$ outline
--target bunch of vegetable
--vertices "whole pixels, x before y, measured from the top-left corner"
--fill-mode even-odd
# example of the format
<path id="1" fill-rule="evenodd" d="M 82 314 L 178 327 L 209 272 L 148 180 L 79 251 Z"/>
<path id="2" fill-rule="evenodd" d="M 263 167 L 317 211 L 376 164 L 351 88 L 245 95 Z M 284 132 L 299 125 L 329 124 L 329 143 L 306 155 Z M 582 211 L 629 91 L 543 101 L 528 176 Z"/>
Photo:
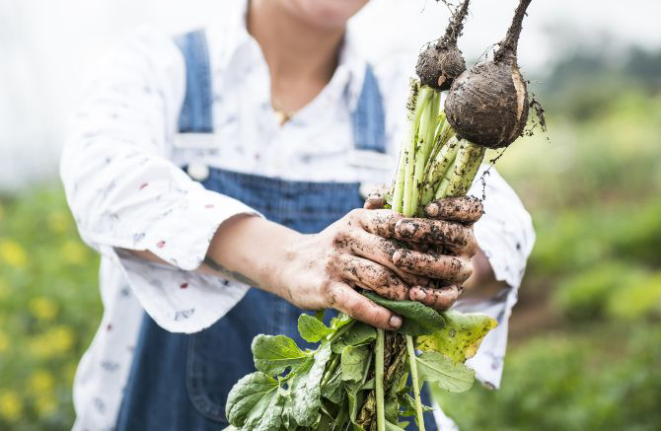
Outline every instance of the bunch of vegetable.
<path id="1" fill-rule="evenodd" d="M 401 418 L 414 417 L 419 429 L 424 430 L 423 412 L 430 408 L 421 404 L 420 391 L 423 382 L 434 383 L 444 390 L 458 392 L 468 390 L 474 382 L 474 372 L 463 363 L 475 354 L 482 339 L 497 324 L 489 316 L 452 311 L 439 312 L 418 302 L 388 300 L 366 291 L 365 296 L 403 317 L 404 322 L 397 332 L 387 332 L 371 327 L 341 314 L 327 326 L 323 322 L 323 315 L 300 315 L 298 326 L 302 339 L 319 345 L 315 350 L 301 350 L 292 339 L 282 335 L 258 335 L 252 345 L 256 372 L 242 378 L 229 393 L 226 411 L 232 429 L 269 431 L 296 430 L 402 430 L 408 423 Z M 464 1 L 455 13 L 443 37 L 426 48 L 420 55 L 416 71 L 421 80 L 412 80 L 408 105 L 407 130 L 393 187 L 387 198 L 389 207 L 407 217 L 425 217 L 425 206 L 436 200 L 464 196 L 473 182 L 487 148 L 505 148 L 522 134 L 527 120 L 529 105 L 526 85 L 517 66 L 516 51 L 522 20 L 531 0 L 521 0 L 505 39 L 500 44 L 492 60 L 482 62 L 465 71 L 465 63 L 456 45 L 468 10 L 469 0 Z M 445 110 L 441 110 L 441 91 L 448 89 Z"/>

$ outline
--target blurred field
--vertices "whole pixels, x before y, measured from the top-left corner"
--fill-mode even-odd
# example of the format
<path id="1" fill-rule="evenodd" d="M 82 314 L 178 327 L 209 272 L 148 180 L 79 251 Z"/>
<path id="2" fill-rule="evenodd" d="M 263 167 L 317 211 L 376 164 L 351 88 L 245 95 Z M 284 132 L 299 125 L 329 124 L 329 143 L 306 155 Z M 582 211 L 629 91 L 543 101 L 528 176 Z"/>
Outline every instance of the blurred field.
<path id="1" fill-rule="evenodd" d="M 447 412 L 466 430 L 661 430 L 661 203 L 661 96 L 659 92 L 661 56 L 646 55 L 616 70 L 596 60 L 587 65 L 575 58 L 559 63 L 544 85 L 536 85 L 549 113 L 549 132 L 519 141 L 497 165 L 519 193 L 534 217 L 538 238 L 513 319 L 512 338 L 502 390 L 493 393 L 477 386 L 464 395 L 438 394 Z M 59 187 L 32 188 L 17 196 L 0 199 L 0 430 L 57 430 L 70 428 L 72 422 L 71 391 L 73 373 L 99 322 L 101 309 L 97 286 L 97 257 L 80 243 Z"/>

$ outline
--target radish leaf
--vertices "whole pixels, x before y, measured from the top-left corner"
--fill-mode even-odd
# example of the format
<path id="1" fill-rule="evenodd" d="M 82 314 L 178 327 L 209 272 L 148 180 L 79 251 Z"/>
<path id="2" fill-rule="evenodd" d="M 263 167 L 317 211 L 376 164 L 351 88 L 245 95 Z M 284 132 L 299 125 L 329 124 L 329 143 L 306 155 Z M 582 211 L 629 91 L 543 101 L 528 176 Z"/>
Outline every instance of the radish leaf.
<path id="1" fill-rule="evenodd" d="M 323 322 L 316 318 L 307 314 L 301 314 L 298 320 L 298 330 L 302 338 L 307 342 L 314 343 L 321 341 L 325 337 L 335 331 L 326 326 Z"/>
<path id="2" fill-rule="evenodd" d="M 370 349 L 364 345 L 359 346 L 346 346 L 341 353 L 341 359 L 342 381 L 353 381 L 358 382 L 362 381 L 364 376 L 368 371 L 366 368 L 370 362 L 369 357 L 371 353 Z"/>
<path id="3" fill-rule="evenodd" d="M 468 368 L 462 363 L 455 364 L 452 360 L 437 352 L 423 352 L 417 359 L 418 370 L 423 381 L 436 382 L 441 389 L 456 393 L 463 392 L 471 388 L 475 378 L 474 371 Z"/>
<path id="4" fill-rule="evenodd" d="M 271 376 L 281 374 L 290 367 L 293 373 L 299 367 L 300 367 L 309 356 L 298 347 L 293 339 L 282 335 L 273 336 L 267 335 L 258 335 L 253 341 L 252 346 L 252 350 L 255 366 L 259 371 Z"/>
<path id="5" fill-rule="evenodd" d="M 418 337 L 417 342 L 417 348 L 424 351 L 436 351 L 451 359 L 455 363 L 465 362 L 466 359 L 474 356 L 482 341 L 489 331 L 497 326 L 497 322 L 487 315 L 475 313 L 466 314 L 453 311 L 448 311 L 443 314 L 446 321 L 446 326 L 442 329 L 430 335 Z"/>
<path id="6" fill-rule="evenodd" d="M 341 353 L 346 346 L 355 346 L 364 344 L 376 339 L 376 330 L 370 326 L 360 322 L 356 322 L 352 327 L 343 334 L 335 341 L 333 343 L 331 347 L 334 353 Z"/>
<path id="7" fill-rule="evenodd" d="M 233 426 L 257 431 L 278 431 L 281 426 L 281 421 L 284 399 L 279 392 L 279 384 L 275 379 L 261 372 L 255 372 L 240 379 L 230 392 L 226 406 L 227 417 Z"/>
<path id="8" fill-rule="evenodd" d="M 404 300 L 396 301 L 383 298 L 371 292 L 364 292 L 363 295 L 378 304 L 404 317 L 403 325 L 396 331 L 399 333 L 414 336 L 429 335 L 443 328 L 445 324 L 443 316 L 437 311 L 418 302 Z"/>
<path id="9" fill-rule="evenodd" d="M 321 347 L 313 356 L 297 369 L 295 375 L 288 381 L 289 385 L 289 397 L 283 413 L 294 420 L 299 426 L 312 426 L 319 419 L 321 403 L 321 382 L 325 369 L 326 364 L 331 356 L 331 352 L 329 344 L 325 343 Z"/>

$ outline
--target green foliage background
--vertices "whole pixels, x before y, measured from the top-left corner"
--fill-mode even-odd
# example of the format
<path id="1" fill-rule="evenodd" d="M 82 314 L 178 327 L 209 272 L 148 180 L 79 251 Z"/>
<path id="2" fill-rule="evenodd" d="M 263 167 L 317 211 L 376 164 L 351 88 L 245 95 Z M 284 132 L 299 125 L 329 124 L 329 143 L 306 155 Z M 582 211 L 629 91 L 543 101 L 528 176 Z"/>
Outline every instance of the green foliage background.
<path id="1" fill-rule="evenodd" d="M 661 424 L 661 234 L 661 55 L 633 49 L 624 64 L 614 67 L 597 54 L 575 53 L 556 65 L 550 76 L 534 87 L 549 113 L 549 133 L 520 140 L 497 165 L 533 214 L 538 237 L 512 323 L 511 341 L 501 390 L 493 393 L 477 385 L 466 394 L 436 393 L 444 407 L 464 430 L 659 430 Z M 65 430 L 72 425 L 71 387 L 75 367 L 100 322 L 101 308 L 97 283 L 98 257 L 81 243 L 59 186 L 47 185 L 0 198 L 0 430 Z"/>

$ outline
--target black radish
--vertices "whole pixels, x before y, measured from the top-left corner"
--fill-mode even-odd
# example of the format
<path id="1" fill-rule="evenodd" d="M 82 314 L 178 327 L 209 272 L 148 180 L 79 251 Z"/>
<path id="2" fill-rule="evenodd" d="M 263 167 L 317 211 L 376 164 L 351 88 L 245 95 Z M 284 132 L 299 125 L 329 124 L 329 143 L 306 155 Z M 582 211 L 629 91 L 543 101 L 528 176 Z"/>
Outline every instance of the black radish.
<path id="1" fill-rule="evenodd" d="M 522 135 L 527 121 L 530 104 L 528 99 L 527 84 L 520 72 L 517 62 L 517 46 L 527 8 L 532 0 L 520 0 L 510 27 L 505 38 L 500 44 L 492 60 L 485 61 L 475 65 L 455 79 L 445 102 L 445 111 L 448 121 L 456 132 L 458 137 L 487 148 L 499 148 L 506 147 Z"/>
<path id="2" fill-rule="evenodd" d="M 455 78 L 462 74 L 466 70 L 466 66 L 464 58 L 457 46 L 457 41 L 463 30 L 463 24 L 468 11 L 470 0 L 464 0 L 452 17 L 443 37 L 439 39 L 436 43 L 431 43 L 419 54 L 416 66 L 416 72 L 422 84 L 433 88 L 439 91 L 449 90 Z"/>

